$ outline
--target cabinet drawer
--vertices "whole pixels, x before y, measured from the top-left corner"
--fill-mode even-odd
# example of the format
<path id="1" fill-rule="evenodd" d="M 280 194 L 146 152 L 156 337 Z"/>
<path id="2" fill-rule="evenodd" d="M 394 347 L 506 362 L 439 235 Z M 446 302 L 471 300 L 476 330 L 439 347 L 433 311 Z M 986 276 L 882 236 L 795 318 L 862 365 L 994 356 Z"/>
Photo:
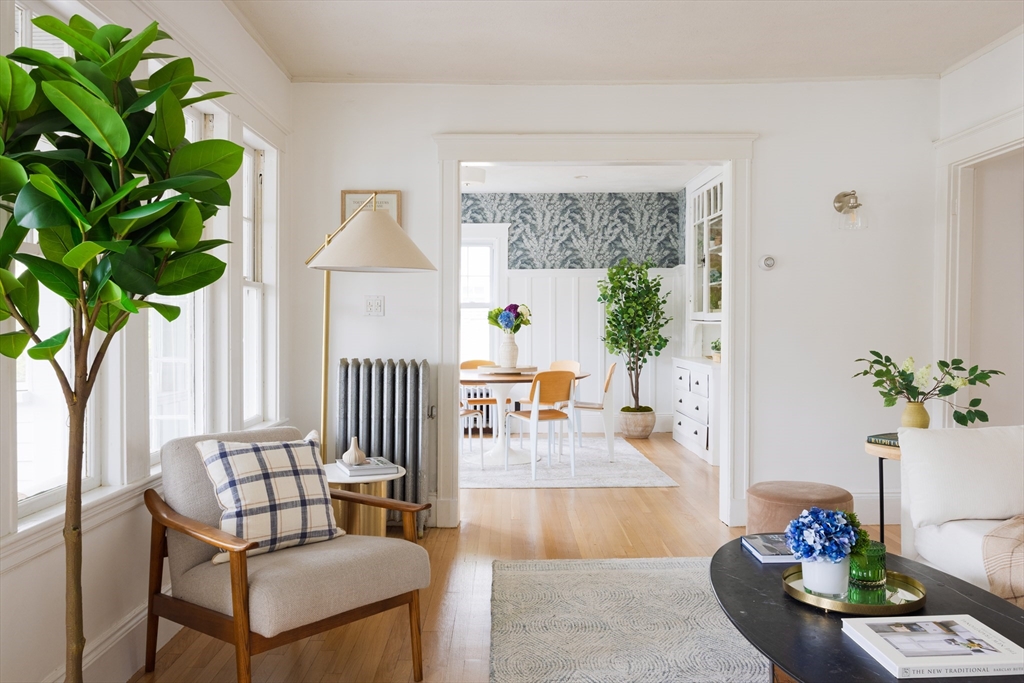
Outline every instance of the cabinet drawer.
<path id="1" fill-rule="evenodd" d="M 704 425 L 708 425 L 708 402 L 706 398 L 691 393 L 682 398 L 682 403 L 677 402 L 675 405 L 677 411 L 682 412 L 684 415 L 697 422 Z"/>
<path id="2" fill-rule="evenodd" d="M 708 430 L 707 426 L 698 423 L 679 413 L 675 413 L 674 417 L 673 432 L 673 439 L 693 451 L 706 451 L 708 446 Z"/>
<path id="3" fill-rule="evenodd" d="M 690 389 L 690 371 L 686 368 L 676 366 L 673 371 L 673 386 L 677 393 L 680 392 L 687 393 Z"/>
<path id="4" fill-rule="evenodd" d="M 690 391 L 704 397 L 709 397 L 709 392 L 710 376 L 707 372 L 694 370 L 690 375 Z"/>

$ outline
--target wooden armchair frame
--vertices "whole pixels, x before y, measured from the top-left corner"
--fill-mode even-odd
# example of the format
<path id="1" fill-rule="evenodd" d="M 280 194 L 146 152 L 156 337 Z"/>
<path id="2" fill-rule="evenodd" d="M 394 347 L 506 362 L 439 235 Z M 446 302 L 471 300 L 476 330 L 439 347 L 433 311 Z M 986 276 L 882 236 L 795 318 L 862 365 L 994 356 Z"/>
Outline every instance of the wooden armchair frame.
<path id="1" fill-rule="evenodd" d="M 152 523 L 145 672 L 152 672 L 155 668 L 158 625 L 160 616 L 236 646 L 237 683 L 252 683 L 251 656 L 406 604 L 409 612 L 414 680 L 418 682 L 423 680 L 419 592 L 415 590 L 331 616 L 322 620 L 286 631 L 270 638 L 251 631 L 249 625 L 249 593 L 246 552 L 258 545 L 206 524 L 177 513 L 152 488 L 144 492 L 145 503 L 153 518 Z M 166 529 L 172 529 L 229 553 L 233 612 L 231 616 L 163 594 L 162 587 L 164 559 L 167 555 Z M 399 511 L 402 515 L 405 540 L 416 543 L 416 513 L 429 509 L 431 504 L 415 504 L 352 492 L 332 489 L 330 493 L 333 499 Z"/>

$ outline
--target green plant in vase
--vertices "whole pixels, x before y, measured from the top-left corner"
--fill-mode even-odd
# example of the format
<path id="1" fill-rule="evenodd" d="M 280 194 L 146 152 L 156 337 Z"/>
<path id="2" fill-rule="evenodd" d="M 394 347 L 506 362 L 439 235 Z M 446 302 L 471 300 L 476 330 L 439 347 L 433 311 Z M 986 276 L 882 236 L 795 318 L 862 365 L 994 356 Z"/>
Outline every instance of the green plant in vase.
<path id="1" fill-rule="evenodd" d="M 152 43 L 169 38 L 154 22 L 132 37 L 130 29 L 114 25 L 97 26 L 77 14 L 67 24 L 51 16 L 36 17 L 32 24 L 73 47 L 74 57 L 59 58 L 45 51 L 21 47 L 0 62 L 0 208 L 10 216 L 0 233 L 0 322 L 12 317 L 17 329 L 0 334 L 0 354 L 14 359 L 24 353 L 53 367 L 68 408 L 69 439 L 65 515 L 66 681 L 81 682 L 84 644 L 82 593 L 82 473 L 87 406 L 110 343 L 132 316 L 147 308 L 171 322 L 180 314 L 179 306 L 148 300 L 152 295 L 181 296 L 203 288 L 222 277 L 226 264 L 208 252 L 226 241 L 201 239 L 205 221 L 231 202 L 229 180 L 242 165 L 243 148 L 227 140 L 186 141 L 184 107 L 228 93 L 214 92 L 189 98 L 192 83 L 209 80 L 194 75 L 193 61 L 147 51 Z M 63 299 L 69 307 L 69 327 L 45 339 L 40 336 L 40 285 Z M 141 81 L 131 78 L 143 61 L 165 58 L 166 64 Z M 62 366 L 57 355 L 70 344 L 70 362 Z M 36 231 L 36 246 L 22 248 L 29 231 Z"/>
<path id="2" fill-rule="evenodd" d="M 855 362 L 868 364 L 866 368 L 853 376 L 871 376 L 875 378 L 873 385 L 878 389 L 886 407 L 892 407 L 902 398 L 908 402 L 901 421 L 903 426 L 927 428 L 929 424 L 929 417 L 923 406 L 927 400 L 938 399 L 954 408 L 953 417 L 956 423 L 965 426 L 975 422 L 988 422 L 988 414 L 980 410 L 981 398 L 971 398 L 966 406 L 958 406 L 948 398 L 962 388 L 979 384 L 989 386 L 988 382 L 993 376 L 1005 374 L 997 370 L 981 370 L 977 364 L 967 369 L 962 359 L 955 358 L 950 361 L 940 360 L 935 363 L 938 374 L 933 374 L 932 364 L 916 370 L 914 357 L 907 358 L 902 365 L 897 365 L 891 357 L 872 350 L 869 358 L 859 358 Z"/>

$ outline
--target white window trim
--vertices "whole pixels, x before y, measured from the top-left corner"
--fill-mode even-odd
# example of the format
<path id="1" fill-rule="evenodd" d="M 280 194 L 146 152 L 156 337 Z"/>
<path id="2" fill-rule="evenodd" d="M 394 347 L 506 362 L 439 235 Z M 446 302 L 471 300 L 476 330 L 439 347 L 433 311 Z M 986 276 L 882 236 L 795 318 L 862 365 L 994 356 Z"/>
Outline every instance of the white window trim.
<path id="1" fill-rule="evenodd" d="M 508 233 L 511 223 L 482 223 L 480 224 L 463 224 L 462 228 L 460 250 L 462 245 L 469 244 L 489 244 L 493 246 L 492 279 L 492 293 L 494 304 L 489 306 L 474 304 L 462 304 L 461 299 L 461 279 L 459 283 L 460 291 L 460 308 L 492 308 L 500 305 L 507 300 L 508 270 Z M 500 339 L 500 333 L 496 328 L 491 330 L 490 339 L 490 358 L 497 358 Z"/>

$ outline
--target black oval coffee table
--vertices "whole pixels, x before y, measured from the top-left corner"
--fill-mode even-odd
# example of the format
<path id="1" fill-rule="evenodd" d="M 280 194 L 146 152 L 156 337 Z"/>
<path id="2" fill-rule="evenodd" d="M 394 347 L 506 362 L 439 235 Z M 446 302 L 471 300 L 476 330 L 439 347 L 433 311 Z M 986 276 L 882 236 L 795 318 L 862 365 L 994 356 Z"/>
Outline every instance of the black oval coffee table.
<path id="1" fill-rule="evenodd" d="M 742 548 L 737 538 L 722 546 L 713 557 L 710 566 L 710 579 L 719 603 L 728 617 L 744 637 L 772 662 L 772 681 L 810 683 L 897 681 L 895 677 L 842 631 L 842 618 L 852 616 L 823 611 L 788 597 L 782 587 L 782 573 L 790 564 L 762 564 Z M 1024 646 L 1024 611 L 1004 600 L 971 584 L 920 563 L 894 555 L 887 555 L 887 568 L 917 578 L 927 589 L 926 607 L 913 615 L 969 614 L 1018 644 Z M 912 680 L 975 683 L 1024 680 L 1020 675 Z"/>

